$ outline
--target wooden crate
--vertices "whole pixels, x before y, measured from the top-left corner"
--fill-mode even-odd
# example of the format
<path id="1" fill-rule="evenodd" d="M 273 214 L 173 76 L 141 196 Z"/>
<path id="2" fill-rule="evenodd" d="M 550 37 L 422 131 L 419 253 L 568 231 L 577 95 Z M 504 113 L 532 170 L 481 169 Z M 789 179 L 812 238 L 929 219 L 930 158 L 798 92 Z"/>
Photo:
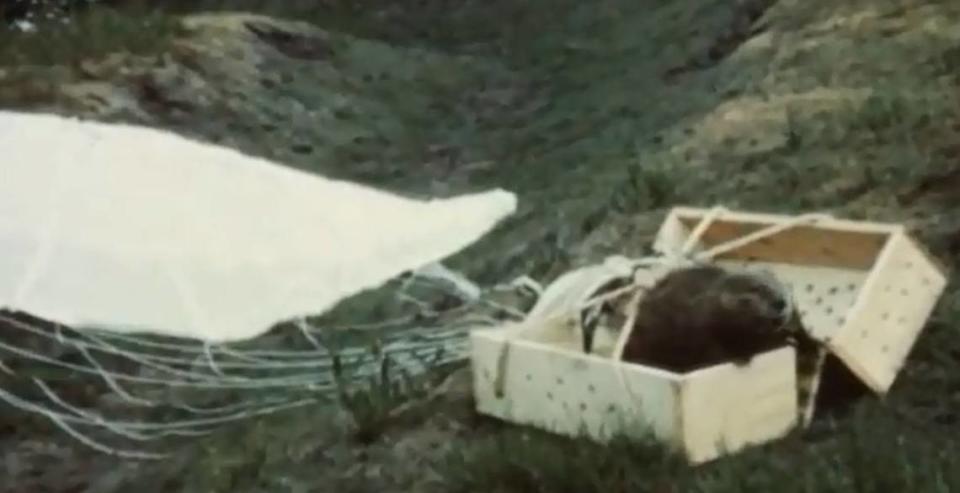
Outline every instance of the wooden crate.
<path id="1" fill-rule="evenodd" d="M 685 454 L 692 463 L 699 463 L 783 436 L 797 425 L 800 408 L 795 349 L 787 347 L 760 355 L 744 368 L 727 363 L 684 374 L 614 360 L 608 347 L 593 355 L 580 352 L 576 313 L 572 312 L 567 317 L 528 317 L 525 321 L 492 329 L 476 329 L 471 334 L 474 389 L 478 411 L 514 423 L 532 426 L 566 435 L 586 435 L 601 442 L 617 434 L 640 436 L 650 434 Z M 807 329 L 878 394 L 888 390 L 946 284 L 945 272 L 901 226 L 827 218 L 813 225 L 798 225 L 716 256 L 715 264 L 738 269 L 768 269 L 789 286 Z M 708 224 L 692 247 L 698 253 L 765 228 L 795 219 L 791 216 L 728 211 Z M 678 207 L 667 215 L 653 246 L 662 251 L 678 251 L 710 210 Z M 597 271 L 583 268 L 581 285 L 591 289 L 598 283 Z M 572 274 L 550 286 L 564 284 L 567 298 L 576 282 Z M 665 268 L 649 270 L 649 284 L 667 272 Z"/>

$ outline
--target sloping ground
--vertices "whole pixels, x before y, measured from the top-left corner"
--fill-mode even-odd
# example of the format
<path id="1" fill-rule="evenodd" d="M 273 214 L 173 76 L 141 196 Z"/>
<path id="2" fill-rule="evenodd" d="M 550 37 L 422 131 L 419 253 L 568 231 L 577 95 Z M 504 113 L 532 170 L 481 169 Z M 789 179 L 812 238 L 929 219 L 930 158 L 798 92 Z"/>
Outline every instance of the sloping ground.
<path id="1" fill-rule="evenodd" d="M 0 94 L 14 105 L 23 100 L 22 92 L 36 92 L 37 78 L 53 86 L 47 96 L 34 94 L 29 109 L 48 108 L 105 120 L 119 119 L 156 125 L 330 175 L 386 184 L 397 181 L 401 175 L 422 184 L 424 174 L 444 166 L 443 158 L 456 153 L 451 139 L 438 139 L 432 150 L 438 157 L 412 170 L 403 164 L 421 156 L 425 133 L 431 132 L 444 117 L 444 108 L 438 107 L 471 86 L 480 73 L 492 83 L 509 84 L 509 74 L 496 65 L 466 57 L 453 57 L 413 48 L 404 49 L 324 31 L 304 23 L 276 21 L 260 15 L 197 15 L 187 19 L 166 54 L 136 56 L 117 54 L 101 59 L 77 60 L 71 68 L 10 69 L 5 79 L 0 79 Z M 423 188 L 436 194 L 428 182 Z"/>
<path id="2" fill-rule="evenodd" d="M 960 254 L 957 74 L 960 69 L 960 6 L 954 2 L 909 0 L 633 2 L 610 0 L 581 5 L 573 2 L 529 3 L 526 8 L 450 3 L 427 4 L 428 16 L 409 6 L 354 15 L 351 29 L 364 40 L 298 25 L 271 32 L 270 21 L 232 16 L 195 18 L 193 34 L 158 61 L 121 59 L 80 87 L 112 87 L 90 107 L 75 95 L 53 105 L 67 111 L 146 121 L 231 144 L 312 169 L 420 193 L 500 184 L 521 194 L 521 212 L 512 222 L 453 263 L 486 280 L 527 272 L 545 277 L 614 252 L 635 253 L 650 239 L 666 207 L 679 203 L 793 212 L 826 209 L 843 216 L 907 222 L 950 267 Z M 950 371 L 959 362 L 957 291 L 951 287 L 885 403 L 867 398 L 852 414 L 821 421 L 811 432 L 690 472 L 648 447 L 601 449 L 471 419 L 462 373 L 459 390 L 411 417 L 366 446 L 349 441 L 333 411 L 311 410 L 250 423 L 184 450 L 179 461 L 104 474 L 90 492 L 135 486 L 143 491 L 774 491 L 953 491 L 960 487 L 956 405 L 960 403 L 960 379 Z M 437 19 L 449 19 L 449 31 L 436 32 Z M 469 19 L 474 30 L 453 33 Z"/>

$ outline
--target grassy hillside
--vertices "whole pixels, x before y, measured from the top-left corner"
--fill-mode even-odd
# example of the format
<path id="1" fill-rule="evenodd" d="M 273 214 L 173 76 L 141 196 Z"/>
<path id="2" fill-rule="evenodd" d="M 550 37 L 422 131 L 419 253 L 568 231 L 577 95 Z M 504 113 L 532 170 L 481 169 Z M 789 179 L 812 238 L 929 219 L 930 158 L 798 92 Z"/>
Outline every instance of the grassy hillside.
<path id="1" fill-rule="evenodd" d="M 690 2 L 533 0 L 529 2 L 427 0 L 419 2 L 292 2 L 282 9 L 265 2 L 205 4 L 204 9 L 242 7 L 283 18 L 310 21 L 294 36 L 217 17 L 193 18 L 184 29 L 171 11 L 152 18 L 152 29 L 131 30 L 132 14 L 103 14 L 72 34 L 47 39 L 11 33 L 0 46 L 0 104 L 142 121 L 240 147 L 302 167 L 413 193 L 449 193 L 492 186 L 509 187 L 521 196 L 520 214 L 451 264 L 487 281 L 527 272 L 543 278 L 612 253 L 634 253 L 650 240 L 666 208 L 676 204 L 713 205 L 795 213 L 823 209 L 840 216 L 906 222 L 951 269 L 960 255 L 960 4 L 946 0 L 755 1 L 705 0 Z M 603 448 L 507 427 L 471 416 L 462 390 L 422 409 L 369 444 L 358 445 L 345 436 L 336 409 L 286 414 L 250 423 L 189 447 L 177 462 L 133 467 L 114 482 L 102 478 L 97 492 L 132 485 L 143 491 L 398 491 L 556 492 L 623 491 L 680 492 L 805 491 L 954 491 L 960 488 L 959 377 L 952 370 L 960 361 L 960 297 L 952 284 L 887 399 L 866 398 L 849 413 L 823 419 L 809 432 L 691 471 L 652 446 L 630 445 Z M 132 47 L 136 53 L 105 62 L 107 53 Z M 221 50 L 233 49 L 247 56 L 224 61 Z M 90 93 L 111 103 L 88 103 Z"/>

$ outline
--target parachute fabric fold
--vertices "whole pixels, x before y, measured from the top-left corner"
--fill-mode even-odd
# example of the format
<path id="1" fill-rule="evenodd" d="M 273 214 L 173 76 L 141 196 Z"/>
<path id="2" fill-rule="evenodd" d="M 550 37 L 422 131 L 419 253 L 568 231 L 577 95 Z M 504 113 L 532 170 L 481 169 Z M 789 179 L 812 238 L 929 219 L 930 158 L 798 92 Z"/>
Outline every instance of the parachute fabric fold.
<path id="1" fill-rule="evenodd" d="M 152 128 L 86 121 L 54 115 L 0 111 L 0 306 L 19 310 L 75 327 L 94 327 L 123 332 L 146 332 L 218 342 L 255 338 L 282 320 L 326 311 L 344 298 L 382 284 L 405 271 L 415 269 L 455 254 L 480 238 L 517 209 L 516 195 L 500 189 L 428 201 L 416 200 L 348 182 L 326 178 Z"/>

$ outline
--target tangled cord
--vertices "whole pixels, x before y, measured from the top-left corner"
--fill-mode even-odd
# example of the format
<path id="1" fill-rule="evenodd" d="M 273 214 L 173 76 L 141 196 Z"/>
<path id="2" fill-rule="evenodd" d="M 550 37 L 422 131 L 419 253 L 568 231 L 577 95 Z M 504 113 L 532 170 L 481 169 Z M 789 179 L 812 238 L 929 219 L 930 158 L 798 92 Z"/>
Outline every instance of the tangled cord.
<path id="1" fill-rule="evenodd" d="M 377 376 L 378 367 L 389 357 L 398 380 L 425 373 L 431 369 L 466 359 L 469 352 L 467 334 L 471 328 L 500 324 L 501 318 L 483 314 L 483 307 L 499 316 L 522 317 L 521 311 L 483 296 L 464 296 L 464 290 L 438 276 L 414 274 L 394 293 L 399 300 L 415 307 L 414 313 L 374 323 L 320 328 L 302 318 L 293 324 L 305 345 L 284 344 L 281 348 L 268 348 L 262 339 L 240 346 L 95 330 L 75 330 L 57 325 L 47 328 L 0 312 L 0 325 L 7 336 L 0 343 L 0 395 L 0 404 L 43 418 L 85 446 L 110 455 L 128 459 L 164 459 L 171 454 L 147 449 L 147 444 L 171 438 L 204 436 L 225 424 L 322 403 L 335 403 L 343 385 L 357 385 Z M 54 385 L 18 367 L 15 363 L 58 369 L 71 377 L 94 379 L 108 392 L 97 396 L 101 402 L 89 409 L 70 401 Z M 439 311 L 407 291 L 418 281 L 462 300 L 460 305 Z M 378 336 L 379 348 L 375 352 L 360 346 L 338 347 L 333 339 L 344 330 Z M 36 397 L 27 397 L 3 385 L 4 381 L 32 388 Z M 174 413 L 175 417 L 134 419 L 130 417 L 137 410 L 147 413 Z M 122 409 L 109 417 L 102 405 L 106 398 Z M 197 404 L 190 401 L 211 396 L 216 400 L 229 400 L 227 404 Z M 69 360 L 50 355 L 42 347 L 55 347 L 58 353 L 75 355 Z M 526 284 L 522 281 L 481 291 L 515 289 Z M 337 370 L 351 370 L 346 380 L 335 374 Z M 134 447 L 106 443 L 118 439 Z M 32 347 L 27 341 L 41 342 L 41 348 Z"/>

